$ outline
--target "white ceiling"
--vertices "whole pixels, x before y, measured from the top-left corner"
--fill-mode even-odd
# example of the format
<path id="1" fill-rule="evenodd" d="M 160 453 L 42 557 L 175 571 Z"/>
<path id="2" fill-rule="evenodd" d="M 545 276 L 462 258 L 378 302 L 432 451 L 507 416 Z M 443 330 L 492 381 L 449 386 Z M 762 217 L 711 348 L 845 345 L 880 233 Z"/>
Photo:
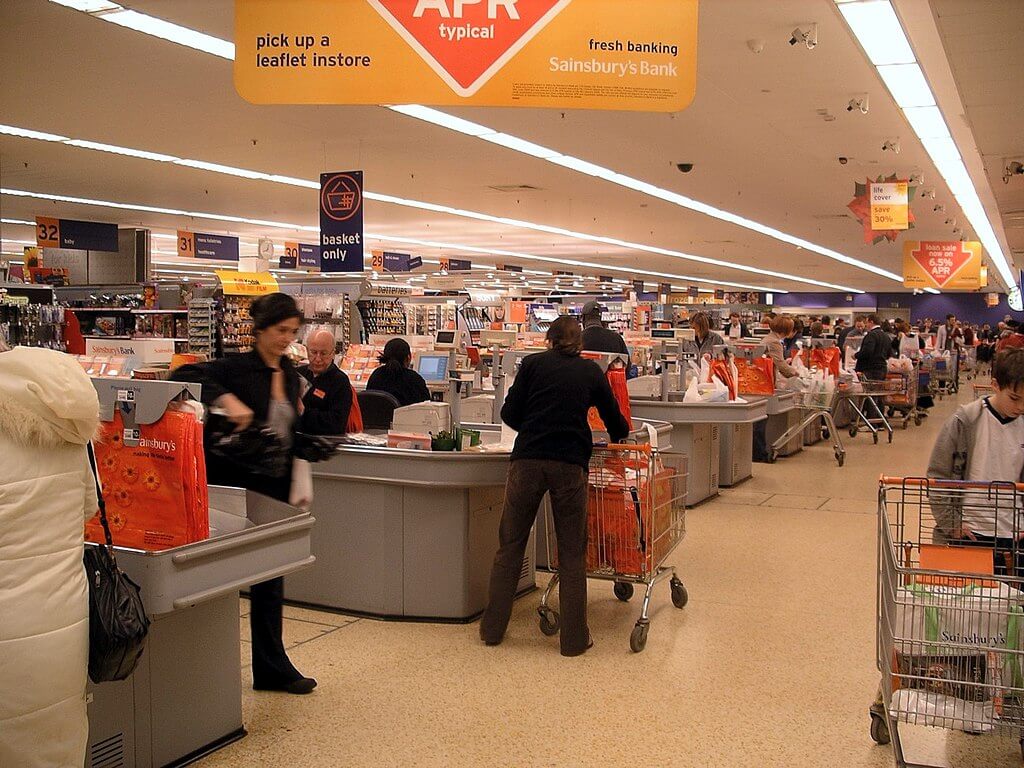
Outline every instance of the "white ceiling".
<path id="1" fill-rule="evenodd" d="M 312 180 L 325 170 L 364 169 L 369 190 L 783 271 L 865 290 L 900 290 L 900 284 L 748 230 L 377 107 L 250 106 L 234 93 L 230 62 L 87 17 L 43 0 L 1 0 L 0 16 L 0 123 Z M 861 228 L 846 209 L 856 181 L 882 174 L 922 172 L 948 213 L 933 213 L 933 201 L 918 202 L 916 239 L 951 239 L 950 212 L 963 221 L 955 202 L 835 10 L 832 0 L 706 0 L 700 5 L 697 96 L 690 108 L 676 115 L 515 109 L 457 109 L 453 113 L 717 206 L 894 272 L 901 272 L 901 244 L 863 245 Z M 43 142 L 0 135 L 0 184 L 9 188 L 317 225 L 317 192 Z M 815 290 L 805 284 L 517 228 L 368 201 L 366 229 L 371 232 L 606 264 L 790 290 Z M 1022 28 L 1023 2 L 933 0 L 976 137 L 987 162 L 1021 143 L 1020 119 L 1004 121 L 993 107 L 1022 77 L 1000 80 L 958 63 L 958 31 L 988 18 L 981 12 L 950 18 L 961 5 L 989 6 L 1005 33 Z M 42 214 L 140 224 L 168 231 L 185 228 L 316 241 L 314 234 L 3 196 L 2 217 L 26 219 Z M 129 0 L 125 5 L 227 39 L 234 37 L 232 0 Z M 1024 177 L 1002 190 L 1001 171 L 988 162 L 993 189 L 1003 210 L 1024 209 Z M 794 25 L 819 24 L 819 44 L 814 51 L 786 44 Z M 1020 52 L 992 48 L 993 67 L 1020 66 Z M 847 113 L 847 102 L 857 93 L 870 94 L 870 114 Z M 32 238 L 32 228 L 3 225 L 4 240 Z M 901 155 L 880 151 L 884 140 L 901 136 Z M 521 193 L 496 192 L 491 187 L 524 184 L 540 189 Z M 751 53 L 747 39 L 765 40 L 763 54 Z M 683 161 L 695 163 L 693 173 L 681 174 L 674 166 Z M 827 123 L 817 111 L 824 108 L 836 117 Z M 518 261 L 484 256 L 477 261 Z"/>

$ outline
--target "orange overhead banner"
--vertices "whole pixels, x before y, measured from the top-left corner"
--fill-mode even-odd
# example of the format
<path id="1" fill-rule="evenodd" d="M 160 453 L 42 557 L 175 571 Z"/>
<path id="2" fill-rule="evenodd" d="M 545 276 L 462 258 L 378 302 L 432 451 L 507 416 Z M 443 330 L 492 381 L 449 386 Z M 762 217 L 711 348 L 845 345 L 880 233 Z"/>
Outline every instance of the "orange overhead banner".
<path id="1" fill-rule="evenodd" d="M 411 104 L 538 107 L 673 112 L 684 109 L 693 99 L 696 83 L 697 0 L 389 0 L 236 0 L 234 82 L 240 96 L 257 104 Z"/>
<path id="2" fill-rule="evenodd" d="M 942 241 L 904 241 L 904 286 L 911 288 L 934 288 L 946 290 L 977 290 L 981 289 L 982 247 L 980 242 Z"/>

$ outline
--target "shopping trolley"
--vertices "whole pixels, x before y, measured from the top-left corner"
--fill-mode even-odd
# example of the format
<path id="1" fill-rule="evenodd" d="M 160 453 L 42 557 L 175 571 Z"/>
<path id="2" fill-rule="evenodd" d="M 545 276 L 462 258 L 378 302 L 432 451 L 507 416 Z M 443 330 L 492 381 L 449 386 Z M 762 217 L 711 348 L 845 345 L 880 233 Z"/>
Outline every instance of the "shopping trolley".
<path id="1" fill-rule="evenodd" d="M 859 374 L 858 387 L 841 390 L 842 396 L 848 400 L 853 413 L 849 431 L 851 438 L 863 431 L 872 434 L 874 444 L 878 444 L 880 431 L 884 430 L 887 434 L 889 444 L 893 439 L 893 429 L 883 410 L 883 405 L 888 398 L 895 396 L 905 400 L 910 384 L 908 374 L 901 374 L 897 377 L 880 380 L 865 379 Z"/>
<path id="2" fill-rule="evenodd" d="M 958 369 L 959 357 L 957 349 L 949 350 L 949 358 L 939 357 L 933 357 L 929 359 L 931 367 L 931 389 L 933 394 L 937 394 L 941 400 L 946 394 L 955 394 L 958 390 Z"/>
<path id="3" fill-rule="evenodd" d="M 973 393 L 975 398 L 976 399 L 990 395 L 994 393 L 994 386 L 989 382 L 981 383 L 975 380 L 972 384 Z"/>
<path id="4" fill-rule="evenodd" d="M 630 649 L 640 653 L 646 645 L 650 622 L 649 606 L 654 585 L 669 578 L 672 603 L 681 610 L 688 601 L 688 594 L 674 567 L 665 565 L 665 561 L 685 535 L 685 509 L 687 466 L 686 455 L 658 451 L 649 445 L 610 445 L 594 449 L 588 471 L 588 513 L 587 578 L 614 581 L 614 595 L 625 602 L 633 596 L 635 584 L 646 586 L 641 614 L 630 635 Z M 542 595 L 538 609 L 540 630 L 547 636 L 559 632 L 559 613 L 549 605 L 559 579 L 557 546 L 552 514 L 549 508 L 541 517 L 542 535 L 546 543 L 549 567 L 554 573 Z"/>
<path id="5" fill-rule="evenodd" d="M 877 664 L 881 677 L 879 698 L 871 709 L 871 739 L 880 744 L 892 743 L 897 766 L 920 766 L 906 759 L 899 731 L 901 723 L 962 730 L 974 734 L 1008 730 L 1020 738 L 1024 729 L 1024 594 L 1021 590 L 1024 559 L 1024 545 L 1018 542 L 1024 495 L 1024 484 L 970 482 L 881 477 L 878 498 Z M 959 530 L 960 522 L 982 516 L 996 522 L 996 537 L 988 539 Z"/>
<path id="6" fill-rule="evenodd" d="M 806 414 L 799 424 L 794 426 L 772 443 L 769 450 L 770 461 L 774 462 L 782 449 L 796 434 L 802 433 L 807 426 L 813 424 L 818 425 L 831 440 L 835 458 L 839 466 L 843 466 L 845 459 L 845 450 L 835 423 L 835 412 L 840 399 L 840 389 L 807 391 L 798 393 L 797 408 Z"/>
<path id="7" fill-rule="evenodd" d="M 965 346 L 961 348 L 959 360 L 959 366 L 968 380 L 972 380 L 976 376 L 978 371 L 977 346 Z"/>
<path id="8" fill-rule="evenodd" d="M 917 362 L 911 372 L 891 372 L 887 374 L 887 380 L 895 382 L 899 381 L 899 390 L 883 397 L 883 404 L 888 410 L 890 423 L 898 419 L 903 429 L 907 429 L 912 420 L 919 427 L 922 421 L 922 414 L 917 408 L 920 376 Z"/>

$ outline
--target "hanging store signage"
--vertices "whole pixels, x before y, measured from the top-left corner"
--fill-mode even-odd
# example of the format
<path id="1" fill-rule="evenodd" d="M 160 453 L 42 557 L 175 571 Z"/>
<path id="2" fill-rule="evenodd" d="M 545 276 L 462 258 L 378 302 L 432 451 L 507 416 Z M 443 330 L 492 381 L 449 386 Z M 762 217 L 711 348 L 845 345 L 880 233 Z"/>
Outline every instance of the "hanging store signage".
<path id="1" fill-rule="evenodd" d="M 725 297 L 725 293 L 724 289 L 715 289 L 714 293 L 714 297 L 716 301 L 724 301 Z"/>
<path id="2" fill-rule="evenodd" d="M 668 297 L 671 293 L 671 285 L 668 283 L 659 283 L 658 293 L 660 297 Z"/>
<path id="3" fill-rule="evenodd" d="M 179 257 L 188 258 L 198 258 L 229 261 L 239 261 L 239 241 L 237 237 L 216 234 L 200 233 L 178 230 L 177 235 L 177 248 Z"/>
<path id="4" fill-rule="evenodd" d="M 297 243 L 298 268 L 308 271 L 320 271 L 321 263 L 321 246 L 312 244 Z"/>
<path id="5" fill-rule="evenodd" d="M 508 264 L 497 264 L 495 268 L 499 271 L 507 272 L 522 273 L 523 269 L 521 266 Z"/>
<path id="6" fill-rule="evenodd" d="M 220 281 L 225 295 L 246 296 L 259 296 L 277 292 L 278 284 L 275 278 L 269 273 L 240 272 L 231 270 L 215 270 L 216 275 Z"/>
<path id="7" fill-rule="evenodd" d="M 298 253 L 299 245 L 297 242 L 285 241 L 284 253 L 279 260 L 279 267 L 283 269 L 296 269 L 298 266 Z"/>
<path id="8" fill-rule="evenodd" d="M 347 171 L 321 174 L 320 211 L 320 234 L 321 238 L 320 269 L 324 273 L 359 272 L 363 271 L 363 171 Z"/>
<path id="9" fill-rule="evenodd" d="M 378 272 L 401 273 L 408 272 L 417 267 L 422 265 L 422 257 L 415 257 L 419 264 L 413 265 L 413 257 L 408 254 L 389 252 L 385 252 L 373 251 L 372 256 L 371 265 L 373 270 Z"/>
<path id="10" fill-rule="evenodd" d="M 895 182 L 878 182 L 870 184 L 870 201 L 871 227 L 873 231 L 886 230 L 908 230 L 909 223 L 908 182 L 904 181 Z"/>
<path id="11" fill-rule="evenodd" d="M 440 267 L 442 272 L 471 271 L 471 261 L 469 260 L 442 258 L 440 261 Z"/>
<path id="12" fill-rule="evenodd" d="M 536 107 L 677 112 L 693 100 L 696 84 L 697 0 L 646 0 L 639 2 L 596 2 L 592 0 L 383 0 L 328 2 L 319 0 L 236 0 L 234 79 L 237 92 L 249 102 L 264 104 L 412 104 Z"/>
<path id="13" fill-rule="evenodd" d="M 998 306 L 1000 301 L 1000 293 L 987 293 L 985 297 L 986 299 L 986 307 L 993 308 Z"/>
<path id="14" fill-rule="evenodd" d="M 910 288 L 935 288 L 949 290 L 978 290 L 981 286 L 982 247 L 979 242 L 906 241 L 903 245 L 904 263 L 904 286 Z"/>
<path id="15" fill-rule="evenodd" d="M 104 223 L 42 217 L 36 217 L 36 246 L 47 248 L 59 248 L 115 252 L 119 250 L 117 225 Z"/>
<path id="16" fill-rule="evenodd" d="M 644 281 L 640 280 L 633 280 L 632 284 L 633 290 L 638 296 L 644 292 Z"/>
<path id="17" fill-rule="evenodd" d="M 607 275 L 599 275 L 597 280 L 601 283 L 610 284 L 614 282 L 614 277 Z"/>

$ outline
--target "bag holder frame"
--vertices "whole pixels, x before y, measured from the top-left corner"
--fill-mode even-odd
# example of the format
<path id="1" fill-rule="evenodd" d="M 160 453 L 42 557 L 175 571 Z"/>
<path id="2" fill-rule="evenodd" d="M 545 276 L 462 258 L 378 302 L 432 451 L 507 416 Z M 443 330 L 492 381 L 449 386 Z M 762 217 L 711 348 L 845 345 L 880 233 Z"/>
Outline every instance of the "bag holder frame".
<path id="1" fill-rule="evenodd" d="M 101 421 L 112 422 L 116 412 L 120 412 L 124 427 L 123 440 L 126 447 L 136 447 L 141 437 L 141 426 L 155 423 L 162 417 L 172 402 L 187 400 L 200 401 L 201 385 L 194 383 L 177 382 L 157 380 L 114 380 L 93 378 L 92 382 L 99 398 L 99 416 Z"/>

